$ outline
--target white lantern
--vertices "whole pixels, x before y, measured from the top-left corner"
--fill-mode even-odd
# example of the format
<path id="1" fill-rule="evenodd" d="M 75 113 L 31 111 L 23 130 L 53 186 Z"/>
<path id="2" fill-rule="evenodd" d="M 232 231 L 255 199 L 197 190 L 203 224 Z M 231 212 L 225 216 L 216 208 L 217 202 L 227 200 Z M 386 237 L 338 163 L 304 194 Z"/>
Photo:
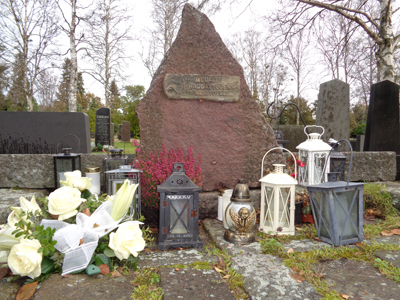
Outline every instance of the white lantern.
<path id="1" fill-rule="evenodd" d="M 330 145 L 322 141 L 321 137 L 324 132 L 324 128 L 321 126 L 311 125 L 304 128 L 305 133 L 307 136 L 307 140 L 296 147 L 299 151 L 299 158 L 302 163 L 303 164 L 299 164 L 299 174 L 298 178 L 299 182 L 299 185 L 304 186 L 319 184 L 322 182 L 327 181 L 327 173 L 329 173 L 330 164 L 327 161 L 330 150 L 332 149 Z M 312 133 L 308 134 L 306 130 L 309 127 L 318 127 L 322 129 L 322 133 Z"/>
<path id="2" fill-rule="evenodd" d="M 294 226 L 295 222 L 294 218 L 295 202 L 295 187 L 298 183 L 296 179 L 283 172 L 284 164 L 273 164 L 275 169 L 269 174 L 263 177 L 259 180 L 261 183 L 261 200 L 260 223 L 259 229 L 267 233 L 291 235 L 295 235 L 295 230 Z M 294 157 L 291 152 L 283 148 L 283 149 L 287 151 Z M 263 162 L 265 157 L 268 153 L 268 152 L 264 155 Z M 296 161 L 295 163 L 295 174 L 296 172 Z M 276 149 L 275 147 L 269 151 Z M 263 167 L 262 169 L 262 176 L 263 174 Z"/>

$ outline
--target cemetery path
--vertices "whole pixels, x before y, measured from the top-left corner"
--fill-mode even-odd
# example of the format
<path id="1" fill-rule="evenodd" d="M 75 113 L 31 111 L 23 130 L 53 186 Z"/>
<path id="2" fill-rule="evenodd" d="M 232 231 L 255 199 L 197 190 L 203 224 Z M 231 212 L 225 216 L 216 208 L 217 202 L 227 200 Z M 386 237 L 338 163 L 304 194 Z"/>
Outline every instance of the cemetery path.
<path id="1" fill-rule="evenodd" d="M 166 251 L 156 251 L 149 249 L 143 252 L 138 266 L 139 270 L 145 268 L 154 268 L 160 273 L 160 286 L 164 292 L 163 300 L 182 299 L 198 300 L 207 299 L 288 299 L 322 299 L 322 297 L 307 280 L 297 280 L 293 278 L 292 270 L 283 265 L 283 260 L 275 256 L 262 254 L 260 243 L 255 243 L 244 246 L 239 246 L 227 243 L 223 238 L 224 230 L 221 222 L 213 219 L 205 219 L 200 227 L 200 237 L 204 244 L 208 244 L 227 251 L 231 258 L 232 266 L 242 277 L 243 285 L 248 296 L 237 298 L 239 294 L 236 289 L 231 290 L 226 282 L 215 268 L 209 269 L 203 269 L 195 266 L 207 263 L 217 265 L 220 259 L 216 256 L 208 253 L 204 247 L 197 249 L 191 248 Z M 322 261 L 314 267 L 317 273 L 322 275 L 329 288 L 337 291 L 346 299 L 375 299 L 382 300 L 397 299 L 400 292 L 400 284 L 382 275 L 378 269 L 364 262 L 344 259 Z M 58 274 L 53 274 L 50 278 L 39 285 L 33 297 L 25 299 L 42 300 L 72 300 L 84 298 L 88 300 L 109 299 L 132 299 L 133 287 L 133 281 L 139 273 L 132 273 L 118 277 L 100 274 L 91 276 L 84 274 L 71 275 L 64 279 Z M 284 245 L 285 251 L 291 248 L 295 251 L 307 251 L 331 246 L 314 240 L 296 240 Z M 5 277 L 0 282 L 0 300 L 14 299 L 23 282 L 8 282 Z M 374 254 L 381 260 L 392 263 L 395 267 L 400 267 L 400 255 L 393 251 L 381 251 Z M 377 238 L 375 242 L 400 244 L 400 237 L 395 236 Z"/>

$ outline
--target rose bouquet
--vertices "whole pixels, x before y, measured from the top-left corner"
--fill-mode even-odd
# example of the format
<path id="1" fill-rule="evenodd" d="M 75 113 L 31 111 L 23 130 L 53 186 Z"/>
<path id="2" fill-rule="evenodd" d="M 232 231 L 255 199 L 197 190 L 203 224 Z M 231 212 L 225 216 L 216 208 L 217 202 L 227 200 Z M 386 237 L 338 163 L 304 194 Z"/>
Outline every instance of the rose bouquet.
<path id="1" fill-rule="evenodd" d="M 88 190 L 91 186 L 91 179 L 81 176 L 81 171 L 65 172 L 66 181 L 59 181 L 63 186 L 57 189 L 46 198 L 41 200 L 42 208 L 37 204 L 35 197 L 29 201 L 23 197 L 20 198 L 20 207 L 11 207 L 12 211 L 8 217 L 6 226 L 0 230 L 0 251 L 6 254 L 8 266 L 14 275 L 25 276 L 35 279 L 42 275 L 47 276 L 62 269 L 62 275 L 87 270 L 92 263 L 111 265 L 115 256 L 120 260 L 128 260 L 138 256 L 138 252 L 144 249 L 145 243 L 142 232 L 139 226 L 142 222 L 132 220 L 133 212 L 127 215 L 135 194 L 138 185 L 130 185 L 127 179 L 114 196 L 100 197 L 91 194 Z"/>

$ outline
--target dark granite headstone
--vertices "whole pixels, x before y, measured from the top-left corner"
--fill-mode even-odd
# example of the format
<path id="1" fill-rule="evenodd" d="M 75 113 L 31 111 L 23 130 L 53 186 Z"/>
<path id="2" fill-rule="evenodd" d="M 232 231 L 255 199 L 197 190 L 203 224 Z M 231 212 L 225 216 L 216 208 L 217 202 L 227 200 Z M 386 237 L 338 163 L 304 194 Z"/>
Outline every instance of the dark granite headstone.
<path id="1" fill-rule="evenodd" d="M 52 154 L 61 152 L 61 148 L 70 147 L 74 153 L 91 153 L 90 138 L 89 119 L 87 114 L 76 112 L 0 112 L 0 154 Z"/>
<path id="2" fill-rule="evenodd" d="M 130 140 L 130 122 L 128 121 L 123 121 L 122 127 L 121 140 L 125 142 L 129 142 Z"/>
<path id="3" fill-rule="evenodd" d="M 96 112 L 96 127 L 95 138 L 95 142 L 96 146 L 99 142 L 102 145 L 110 145 L 110 117 L 110 110 L 109 108 L 101 107 L 103 108 L 99 108 Z"/>
<path id="4" fill-rule="evenodd" d="M 139 103 L 136 110 L 139 120 L 141 139 L 141 152 L 145 157 L 151 153 L 159 153 L 165 143 L 167 150 L 180 148 L 184 153 L 192 145 L 195 158 L 201 152 L 201 167 L 204 178 L 202 187 L 205 192 L 225 187 L 233 188 L 240 178 L 246 179 L 251 187 L 259 186 L 262 157 L 272 147 L 277 147 L 275 135 L 263 116 L 259 105 L 253 98 L 244 78 L 243 68 L 235 59 L 225 45 L 208 17 L 187 3 L 183 9 L 181 26 L 176 38 L 154 76 L 145 97 Z M 272 155 L 267 158 L 271 162 L 276 161 L 276 157 Z"/>
<path id="5" fill-rule="evenodd" d="M 399 154 L 400 149 L 399 112 L 399 85 L 387 80 L 371 85 L 370 103 L 368 113 L 366 131 L 364 145 L 364 151 L 393 151 Z"/>

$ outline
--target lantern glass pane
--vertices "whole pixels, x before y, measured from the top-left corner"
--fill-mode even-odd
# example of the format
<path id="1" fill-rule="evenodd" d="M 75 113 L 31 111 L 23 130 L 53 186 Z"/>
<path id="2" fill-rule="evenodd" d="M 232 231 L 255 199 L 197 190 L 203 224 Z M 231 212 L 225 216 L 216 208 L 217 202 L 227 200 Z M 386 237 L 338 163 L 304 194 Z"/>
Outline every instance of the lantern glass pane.
<path id="1" fill-rule="evenodd" d="M 332 227 L 331 220 L 329 214 L 327 195 L 327 194 L 322 192 L 312 191 L 311 194 L 312 199 L 313 197 L 315 207 L 313 208 L 316 216 L 316 220 L 319 224 L 320 228 L 320 235 L 326 238 L 331 239 L 331 237 L 330 232 Z"/>
<path id="2" fill-rule="evenodd" d="M 180 234 L 190 232 L 187 230 L 189 223 L 189 215 L 188 204 L 189 204 L 187 199 L 170 199 L 170 206 L 171 204 L 170 213 L 170 217 L 171 231 L 169 231 L 173 234 Z M 191 196 L 186 196 L 187 197 L 191 198 L 189 197 Z"/>
<path id="3" fill-rule="evenodd" d="M 269 227 L 272 227 L 273 225 L 273 219 L 274 205 L 274 201 L 273 194 L 274 188 L 270 187 L 265 187 L 265 194 L 264 203 L 265 207 L 264 224 Z"/>
<path id="4" fill-rule="evenodd" d="M 289 227 L 289 214 L 288 205 L 290 198 L 290 188 L 280 188 L 279 201 L 279 220 L 278 227 Z"/>
<path id="5" fill-rule="evenodd" d="M 326 160 L 326 154 L 322 153 L 316 153 L 314 156 L 314 180 L 313 184 L 318 184 L 322 182 L 322 174 Z"/>
<path id="6" fill-rule="evenodd" d="M 299 153 L 299 157 L 301 161 L 301 162 L 305 163 L 305 166 L 303 167 L 298 166 L 299 174 L 299 184 L 302 185 L 307 185 L 309 181 L 308 172 L 309 163 L 308 160 L 308 152 L 303 150 L 300 150 Z"/>
<path id="7" fill-rule="evenodd" d="M 354 198 L 357 191 L 353 190 L 354 191 L 350 191 L 335 193 L 334 204 L 334 212 L 336 216 L 336 220 L 338 225 L 338 232 L 342 237 L 342 239 L 346 239 L 356 237 L 358 236 L 356 228 L 358 223 L 358 197 Z M 353 198 L 355 203 L 352 206 Z"/>
<path id="8" fill-rule="evenodd" d="M 64 174 L 65 172 L 69 172 L 73 171 L 72 168 L 72 159 L 56 159 L 56 168 L 57 178 L 57 182 L 58 184 L 60 180 L 65 181 L 66 179 L 65 175 Z"/>

